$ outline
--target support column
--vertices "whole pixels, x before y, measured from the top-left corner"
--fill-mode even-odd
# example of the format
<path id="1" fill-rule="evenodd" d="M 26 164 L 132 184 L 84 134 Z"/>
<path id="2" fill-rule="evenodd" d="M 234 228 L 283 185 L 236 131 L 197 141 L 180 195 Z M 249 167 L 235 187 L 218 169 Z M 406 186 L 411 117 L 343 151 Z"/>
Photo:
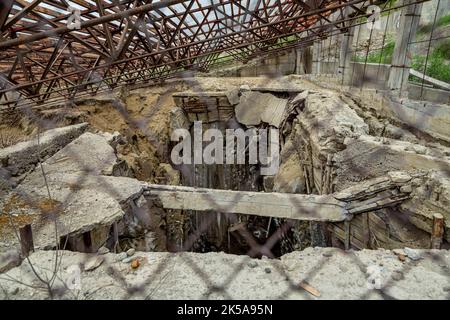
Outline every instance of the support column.
<path id="1" fill-rule="evenodd" d="M 400 96 L 406 92 L 407 88 L 407 84 L 411 62 L 411 54 L 408 50 L 408 43 L 413 42 L 415 39 L 423 3 L 417 4 L 413 4 L 414 0 L 403 0 L 403 4 L 408 5 L 402 9 L 400 24 L 397 34 L 389 76 L 388 83 L 389 90 L 397 91 Z"/>
<path id="2" fill-rule="evenodd" d="M 312 72 L 315 74 L 320 74 L 321 72 L 321 63 L 320 65 L 321 57 L 321 52 L 322 46 L 321 41 L 323 40 L 318 40 L 313 42 L 313 55 L 312 68 Z"/>
<path id="3" fill-rule="evenodd" d="M 311 61 L 312 63 L 311 52 L 310 47 L 302 47 L 304 48 L 300 48 L 296 49 L 296 68 L 295 73 L 301 75 L 311 73 Z"/>
<path id="4" fill-rule="evenodd" d="M 354 28 L 350 27 L 347 32 L 343 33 L 341 36 L 341 43 L 340 48 L 339 63 L 338 72 L 342 77 L 342 84 L 347 85 L 352 85 L 350 84 L 352 70 L 351 69 L 352 47 L 353 40 L 354 34 Z"/>
<path id="5" fill-rule="evenodd" d="M 296 53 L 295 74 L 304 74 L 304 67 L 302 63 L 302 61 L 303 49 L 299 48 L 296 48 L 295 51 Z"/>

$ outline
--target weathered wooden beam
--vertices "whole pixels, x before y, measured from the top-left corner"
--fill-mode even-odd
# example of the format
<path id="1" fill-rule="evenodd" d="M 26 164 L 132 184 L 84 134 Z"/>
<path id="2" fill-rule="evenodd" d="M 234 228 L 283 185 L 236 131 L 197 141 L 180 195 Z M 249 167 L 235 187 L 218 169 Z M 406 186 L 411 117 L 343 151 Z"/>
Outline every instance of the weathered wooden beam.
<path id="1" fill-rule="evenodd" d="M 430 244 L 431 249 L 440 249 L 443 240 L 444 232 L 444 219 L 443 215 L 439 213 L 435 213 L 434 215 L 433 213 L 433 222 L 431 236 L 431 246 Z"/>
<path id="2" fill-rule="evenodd" d="M 28 256 L 30 252 L 34 251 L 34 246 L 32 230 L 31 223 L 20 228 L 19 229 L 20 242 L 21 246 L 22 256 L 27 257 Z"/>

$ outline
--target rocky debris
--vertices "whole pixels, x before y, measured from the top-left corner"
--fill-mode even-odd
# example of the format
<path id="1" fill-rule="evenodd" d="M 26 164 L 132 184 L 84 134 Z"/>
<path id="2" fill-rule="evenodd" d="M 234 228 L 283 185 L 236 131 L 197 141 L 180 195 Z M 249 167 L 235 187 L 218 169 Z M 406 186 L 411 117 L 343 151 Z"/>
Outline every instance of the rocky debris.
<path id="1" fill-rule="evenodd" d="M 130 248 L 126 253 L 128 257 L 130 257 L 134 255 L 136 251 L 134 248 Z"/>
<path id="2" fill-rule="evenodd" d="M 410 258 L 410 259 L 415 261 L 421 259 L 421 256 L 418 250 L 413 249 L 406 247 L 404 249 L 405 254 Z"/>
<path id="3" fill-rule="evenodd" d="M 99 248 L 97 252 L 99 255 L 103 255 L 109 253 L 110 251 L 109 249 L 103 246 Z"/>
<path id="4" fill-rule="evenodd" d="M 392 171 L 388 172 L 388 177 L 395 183 L 404 183 L 409 181 L 413 178 L 410 175 L 405 172 L 399 171 Z"/>
<path id="5" fill-rule="evenodd" d="M 22 261 L 21 256 L 19 251 L 12 249 L 9 250 L 4 252 L 0 252 L 0 274 L 20 265 L 21 261 Z"/>
<path id="6" fill-rule="evenodd" d="M 397 270 L 393 270 L 395 271 L 392 274 L 392 279 L 396 281 L 399 281 L 404 279 L 404 275 L 402 271 Z"/>
<path id="7" fill-rule="evenodd" d="M 249 85 L 245 84 L 243 86 L 242 84 L 239 88 L 240 91 L 243 92 L 247 91 L 251 91 L 251 89 Z"/>
<path id="8" fill-rule="evenodd" d="M 121 259 L 122 263 L 126 263 L 127 264 L 133 261 L 135 259 L 132 257 L 128 257 L 126 258 L 122 260 Z"/>
<path id="9" fill-rule="evenodd" d="M 257 261 L 253 260 L 250 261 L 246 264 L 250 267 L 248 268 L 256 268 L 258 265 Z"/>
<path id="10" fill-rule="evenodd" d="M 312 91 L 306 90 L 305 90 L 298 94 L 297 94 L 291 102 L 292 104 L 297 105 L 300 103 L 304 103 L 304 102 L 308 96 L 308 95 L 312 93 L 317 93 Z"/>
<path id="11" fill-rule="evenodd" d="M 240 90 L 237 88 L 233 88 L 233 89 L 226 91 L 226 97 L 227 97 L 229 102 L 233 105 L 237 105 L 239 103 L 240 99 Z"/>
<path id="12" fill-rule="evenodd" d="M 134 259 L 131 263 L 131 268 L 133 269 L 137 269 L 140 265 L 140 260 L 138 259 Z"/>
<path id="13" fill-rule="evenodd" d="M 9 147 L 0 150 L 0 165 L 5 168 L 14 176 L 18 175 L 33 169 L 40 159 L 45 159 L 50 156 L 51 156 L 70 142 L 79 136 L 87 129 L 88 125 L 86 122 L 79 124 L 48 130 L 40 134 L 39 139 L 36 137 L 30 140 L 18 143 Z"/>
<path id="14" fill-rule="evenodd" d="M 110 253 L 103 256 L 105 261 L 91 271 L 81 271 L 81 289 L 68 290 L 65 282 L 69 280 L 71 274 L 66 271 L 69 266 L 83 264 L 92 257 L 88 254 L 64 251 L 53 289 L 59 293 L 53 298 L 62 299 L 73 299 L 81 293 L 87 299 L 217 299 L 221 298 L 246 299 L 383 299 L 387 296 L 393 299 L 447 299 L 448 275 L 447 269 L 450 263 L 450 253 L 446 250 L 417 250 L 423 258 L 419 260 L 402 262 L 398 260 L 393 252 L 388 250 L 366 250 L 345 252 L 336 248 L 309 248 L 284 255 L 279 259 L 250 259 L 246 256 L 230 255 L 222 253 L 177 253 L 139 252 L 139 257 L 126 265 L 115 259 L 116 255 Z M 0 277 L 0 295 L 0 299 L 8 298 L 13 299 L 44 299 L 48 297 L 48 293 L 40 288 L 26 286 L 34 282 L 35 277 L 26 261 L 21 266 L 12 269 Z M 39 274 L 51 275 L 54 257 L 54 253 L 49 251 L 36 251 L 30 258 Z M 216 291 L 208 286 L 208 282 L 221 283 L 229 279 L 227 292 Z M 258 273 L 251 267 L 242 269 L 242 264 L 249 264 L 250 260 L 258 263 Z M 369 289 L 373 278 L 380 285 L 379 289 Z M 192 263 L 203 272 L 199 275 L 192 267 Z M 323 257 L 324 252 L 333 254 L 329 257 Z M 377 273 L 367 274 L 372 269 L 376 269 Z M 417 281 L 424 278 L 428 281 Z M 9 294 L 14 290 L 16 295 Z M 16 283 L 10 279 L 18 279 Z M 234 272 L 238 267 L 240 272 Z M 267 274 L 266 269 L 272 270 Z"/>
<path id="15" fill-rule="evenodd" d="M 430 247 L 430 236 L 433 220 L 433 214 L 439 211 L 444 219 L 445 225 L 444 239 L 448 239 L 448 224 L 450 220 L 449 200 L 450 186 L 446 181 L 447 172 L 423 171 L 396 171 L 388 172 L 387 176 L 366 180 L 342 191 L 334 194 L 337 199 L 348 202 L 347 210 L 352 214 L 364 212 L 369 212 L 368 221 L 370 230 L 377 238 L 378 245 L 388 248 L 403 246 L 410 246 L 419 248 Z M 388 203 L 391 205 L 400 204 L 387 211 L 378 210 Z M 359 226 L 362 222 L 361 217 L 355 216 L 351 222 Z M 400 259 L 407 257 L 407 253 L 402 252 L 398 254 Z M 439 197 L 432 196 L 434 192 L 439 192 Z"/>
<path id="16" fill-rule="evenodd" d="M 122 261 L 126 259 L 127 259 L 128 256 L 127 256 L 126 252 L 120 252 L 122 253 L 118 253 L 116 256 L 116 261 Z"/>
<path id="17" fill-rule="evenodd" d="M 285 161 L 281 165 L 279 170 L 274 178 L 273 185 L 273 191 L 277 192 L 294 193 L 306 193 L 306 187 L 305 174 L 302 166 L 298 156 L 295 152 Z"/>
<path id="18" fill-rule="evenodd" d="M 97 257 L 92 257 L 92 258 L 88 260 L 84 266 L 84 270 L 87 271 L 91 271 L 97 268 L 103 263 L 105 259 L 101 256 L 95 256 Z"/>
<path id="19" fill-rule="evenodd" d="M 179 171 L 174 169 L 173 168 L 170 164 L 166 163 L 160 163 L 159 166 L 159 170 L 162 174 L 162 177 L 159 178 L 163 181 L 159 183 L 169 185 L 180 185 L 181 183 L 181 176 Z"/>
<path id="20" fill-rule="evenodd" d="M 383 137 L 386 137 L 392 139 L 401 140 L 413 143 L 419 143 L 419 139 L 418 139 L 410 132 L 406 130 L 388 123 L 383 127 L 382 133 L 383 131 Z"/>

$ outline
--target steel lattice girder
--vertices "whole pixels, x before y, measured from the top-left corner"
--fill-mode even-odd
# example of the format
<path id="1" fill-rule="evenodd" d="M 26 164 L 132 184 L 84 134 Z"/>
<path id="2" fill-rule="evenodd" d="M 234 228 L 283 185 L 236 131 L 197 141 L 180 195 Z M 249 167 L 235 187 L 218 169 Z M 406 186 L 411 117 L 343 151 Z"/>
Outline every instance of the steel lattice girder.
<path id="1" fill-rule="evenodd" d="M 1 2 L 0 11 L 0 105 L 17 104 L 17 96 L 40 103 L 52 98 L 72 98 L 86 92 L 94 93 L 103 87 L 111 88 L 122 84 L 161 78 L 178 72 L 196 68 L 204 70 L 227 54 L 243 61 L 257 54 L 281 49 L 280 38 L 286 44 L 307 45 L 317 38 L 322 38 L 345 27 L 345 22 L 365 13 L 365 8 L 375 1 L 361 0 L 334 1 L 330 0 L 177 0 L 161 1 L 127 0 L 10 0 Z M 67 23 L 73 12 L 69 10 L 69 6 L 79 10 L 81 29 L 71 29 Z M 344 17 L 344 7 L 354 8 L 352 17 Z M 6 94 L 13 90 L 17 95 Z"/>

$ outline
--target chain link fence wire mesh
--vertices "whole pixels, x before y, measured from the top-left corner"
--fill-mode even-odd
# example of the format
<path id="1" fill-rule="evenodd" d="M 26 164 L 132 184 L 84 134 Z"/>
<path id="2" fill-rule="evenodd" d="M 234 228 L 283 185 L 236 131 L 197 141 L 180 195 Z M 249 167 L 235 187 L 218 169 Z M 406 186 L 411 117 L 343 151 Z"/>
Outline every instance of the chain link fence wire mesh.
<path id="1" fill-rule="evenodd" d="M 52 222 L 53 239 L 52 262 L 43 264 L 42 261 L 33 261 L 34 255 L 26 255 L 20 268 L 29 269 L 29 274 L 13 277 L 8 272 L 0 275 L 2 282 L 0 285 L 6 299 L 14 297 L 9 287 L 18 285 L 43 293 L 43 295 L 52 298 L 90 299 L 105 288 L 99 287 L 87 292 L 80 289 L 73 289 L 73 284 L 81 280 L 86 271 L 67 273 L 67 266 L 62 267 L 65 256 L 72 254 L 64 249 L 68 248 L 71 219 L 76 219 L 76 217 L 63 217 L 65 208 L 77 204 L 72 202 L 75 190 L 55 200 L 55 179 L 61 178 L 46 170 L 43 159 L 39 158 L 34 172 L 39 173 L 44 191 L 37 194 L 41 194 L 41 199 L 36 199 L 36 194 L 16 192 L 22 204 L 37 211 L 37 216 L 45 218 L 46 222 Z M 221 274 L 220 277 L 212 277 L 209 269 L 207 272 L 203 263 L 196 261 L 196 254 L 164 254 L 154 263 L 152 274 L 147 274 L 145 279 L 136 284 L 128 278 L 129 266 L 136 262 L 139 271 L 139 263 L 146 263 L 139 259 L 139 255 L 129 258 L 126 272 L 117 261 L 93 254 L 83 255 L 77 265 L 85 269 L 101 267 L 111 279 L 105 286 L 115 287 L 122 292 L 121 299 L 138 298 L 152 299 L 180 262 L 203 282 L 201 286 L 208 289 L 199 293 L 198 298 L 236 298 L 236 293 L 231 289 L 246 270 L 249 260 L 244 257 L 232 266 L 227 274 Z M 68 90 L 68 94 L 61 95 L 63 100 L 68 101 L 68 106 L 63 109 L 69 111 L 77 107 L 69 104 L 86 94 L 77 90 L 91 85 L 91 93 L 103 93 L 112 97 L 112 108 L 118 112 L 130 131 L 140 131 L 156 150 L 166 150 L 165 141 L 159 141 L 147 124 L 152 121 L 159 121 L 152 118 L 162 109 L 164 100 L 186 85 L 192 93 L 203 93 L 209 89 L 205 88 L 205 81 L 198 81 L 188 72 L 174 73 L 166 63 L 157 69 L 156 67 L 150 76 L 150 79 L 163 79 L 164 77 L 179 77 L 178 81 L 184 85 L 171 85 L 168 80 L 159 99 L 153 104 L 150 117 L 138 119 L 131 115 L 124 101 L 119 99 L 113 89 L 119 83 L 119 78 L 128 76 L 122 72 L 118 77 L 105 71 L 103 74 L 91 73 L 88 77 L 80 76 L 81 81 L 70 89 L 63 88 L 51 91 L 56 93 Z M 285 299 L 298 292 L 304 299 L 313 299 L 318 293 L 308 283 L 319 276 L 330 261 L 329 257 L 323 256 L 298 280 L 280 264 L 277 258 L 280 254 L 272 251 L 295 225 L 294 219 L 282 219 L 274 231 L 261 242 L 245 224 L 243 228 L 237 228 L 235 233 L 244 239 L 248 249 L 246 255 L 252 257 L 264 256 L 270 259 L 263 259 L 271 267 L 265 273 L 274 273 L 278 278 L 286 281 L 286 289 L 274 298 Z M 66 156 L 77 163 L 77 173 L 70 182 L 73 186 L 91 185 L 90 192 L 107 194 L 114 199 L 122 199 L 121 186 L 116 184 L 118 180 L 108 179 L 108 175 L 94 174 L 82 155 L 70 152 Z M 44 116 L 29 98 L 24 98 L 22 91 L 20 93 L 8 89 L 11 84 L 5 80 L 1 94 L 16 97 L 12 108 L 11 101 L 7 98 L 5 112 L 19 111 L 20 116 L 26 118 L 37 126 L 37 144 L 40 149 L 40 138 L 44 131 L 61 126 L 57 120 Z M 206 218 L 201 220 L 201 224 L 189 233 L 177 250 L 181 252 L 193 251 L 195 242 L 218 221 L 216 215 L 205 213 Z M 332 255 L 341 255 L 351 259 L 368 281 L 361 285 L 368 289 L 355 298 L 368 299 L 374 291 L 372 278 L 368 271 L 373 264 L 364 261 L 354 251 L 340 251 Z M 18 244 L 21 242 L 19 230 L 23 223 L 18 222 L 13 212 L 3 212 Z M 383 298 L 390 299 L 390 290 L 398 284 L 393 278 L 383 279 L 383 285 L 374 288 Z M 282 74 L 270 73 L 259 82 L 260 87 L 270 86 L 276 81 L 281 83 L 288 81 Z M 438 252 L 427 252 L 426 255 L 439 264 L 448 278 L 448 264 Z M 212 51 L 201 60 L 201 66 L 206 68 L 213 65 L 220 58 Z M 400 271 L 405 278 L 417 263 L 412 259 L 403 264 Z M 208 10 L 216 15 L 223 15 L 233 20 L 225 8 L 214 5 Z M 49 89 L 55 82 L 61 82 L 62 76 L 55 74 L 49 81 L 45 77 L 35 83 L 47 83 Z M 261 9 L 256 6 L 253 10 L 238 4 L 250 16 L 262 18 Z M 85 73 L 77 70 L 76 53 L 71 49 L 68 59 L 74 64 L 72 73 L 84 75 Z M 365 53 L 362 78 L 364 79 L 368 61 L 372 32 L 370 33 L 369 44 Z M 132 76 L 124 81 L 136 84 L 141 69 L 129 71 Z M 227 208 L 216 203 L 214 198 L 209 199 L 211 208 L 220 208 L 227 212 Z M 33 224 L 33 234 L 38 234 L 45 224 Z M 190 1 L 184 7 L 187 13 L 197 1 Z M 230 224 L 241 222 L 238 215 L 231 216 Z M 116 77 L 116 84 L 104 87 L 103 84 Z M 48 97 L 48 92 L 33 95 L 39 99 Z M 330 60 L 330 46 L 333 32 L 330 30 L 328 51 L 328 58 Z M 296 38 L 293 47 L 306 44 Z M 243 194 L 237 193 L 233 201 L 241 201 Z M 59 37 L 59 41 L 55 42 L 57 49 L 66 35 Z M 322 130 L 323 123 L 317 123 L 315 129 Z M 360 71 L 353 67 L 351 84 L 355 73 Z M 231 48 L 227 51 L 232 57 L 235 49 Z M 422 80 L 423 91 L 427 62 Z M 79 273 L 81 279 L 69 278 Z M 429 50 L 433 32 L 432 30 L 428 45 Z M 268 231 L 275 224 L 270 221 Z M 38 151 L 38 156 L 45 153 L 44 150 Z M 308 213 L 314 217 L 317 213 L 313 211 Z M 162 56 L 154 61 L 158 65 Z M 7 188 L 15 187 L 12 181 Z M 383 37 L 382 51 L 383 51 L 385 38 Z M 96 72 L 96 65 L 90 71 Z M 39 200 L 46 200 L 45 206 Z M 293 206 L 300 206 L 300 203 L 293 203 Z M 212 47 L 220 45 L 212 42 Z M 216 35 L 221 33 L 220 28 L 216 32 Z M 133 23 L 138 26 L 139 20 Z M 133 24 L 129 18 L 127 23 Z M 442 170 L 448 170 L 444 165 Z"/>

